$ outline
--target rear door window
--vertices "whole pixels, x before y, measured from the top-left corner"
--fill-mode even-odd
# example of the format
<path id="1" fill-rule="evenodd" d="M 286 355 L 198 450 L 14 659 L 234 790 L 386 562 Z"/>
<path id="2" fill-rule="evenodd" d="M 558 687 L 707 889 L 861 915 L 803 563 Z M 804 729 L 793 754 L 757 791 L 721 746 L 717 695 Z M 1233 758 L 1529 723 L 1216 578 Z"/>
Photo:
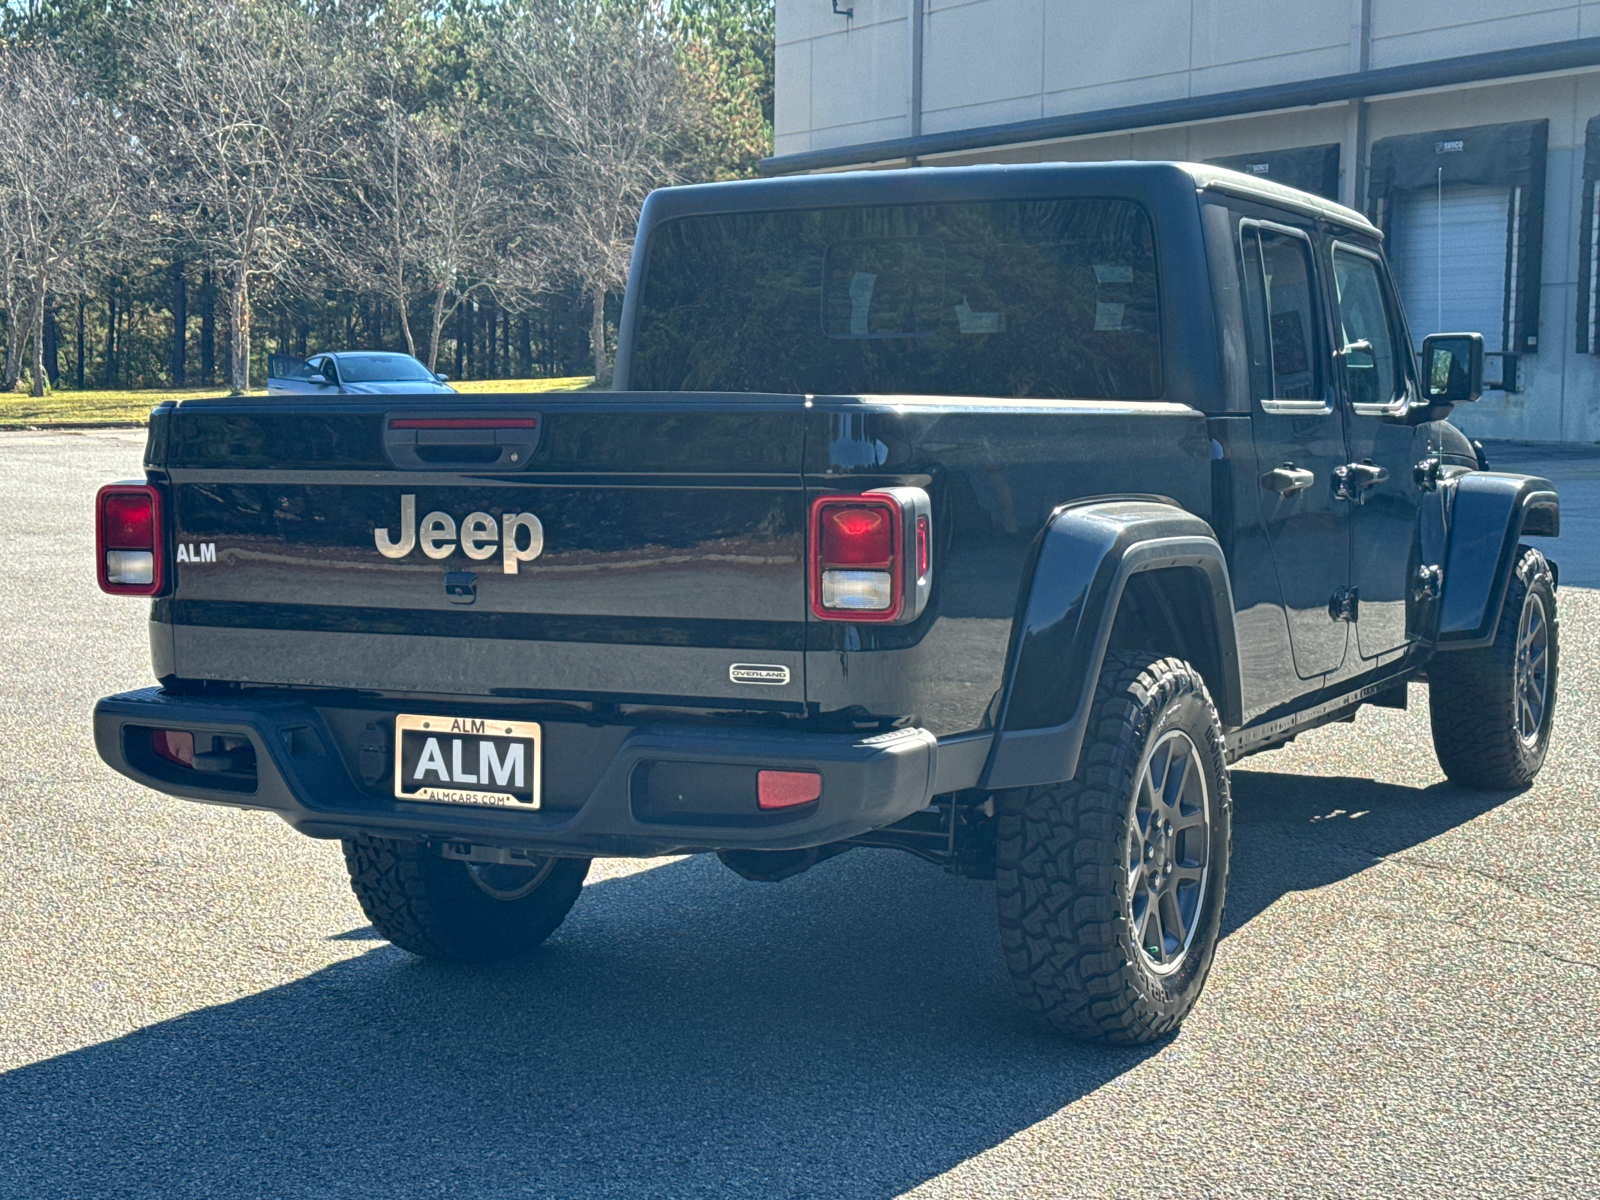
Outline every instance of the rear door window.
<path id="1" fill-rule="evenodd" d="M 1099 198 L 804 210 L 686 217 L 662 223 L 651 232 L 632 355 L 631 387 L 642 390 L 1120 399 L 1156 399 L 1162 395 L 1161 338 L 1154 231 L 1144 208 L 1129 200 Z"/>
<path id="2" fill-rule="evenodd" d="M 1311 242 L 1297 231 L 1255 222 L 1244 222 L 1240 233 L 1252 393 L 1268 411 L 1325 411 L 1321 365 L 1322 358 Z"/>

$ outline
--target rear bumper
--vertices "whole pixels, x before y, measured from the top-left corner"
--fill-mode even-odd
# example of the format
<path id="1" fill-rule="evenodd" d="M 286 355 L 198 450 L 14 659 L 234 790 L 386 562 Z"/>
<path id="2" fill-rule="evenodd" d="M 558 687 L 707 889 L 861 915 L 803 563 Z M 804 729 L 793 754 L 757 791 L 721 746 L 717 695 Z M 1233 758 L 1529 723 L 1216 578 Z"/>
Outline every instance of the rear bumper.
<path id="1" fill-rule="evenodd" d="M 644 856 L 722 848 L 791 849 L 828 844 L 887 826 L 926 806 L 934 793 L 974 784 L 987 747 L 968 739 L 947 748 L 945 769 L 938 773 L 938 742 L 928 730 L 912 729 L 867 737 L 770 731 L 729 726 L 649 725 L 629 732 L 587 796 L 574 808 L 526 811 L 402 802 L 356 782 L 335 747 L 334 735 L 315 706 L 293 699 L 176 696 L 152 687 L 101 699 L 94 710 L 96 749 L 109 766 L 149 788 L 186 799 L 275 812 L 309 836 L 333 838 L 361 833 L 420 840 L 452 841 L 573 856 Z M 707 814 L 641 819 L 637 778 L 660 761 L 704 765 L 709 771 L 730 766 L 817 770 L 823 775 L 822 797 L 803 811 L 726 816 Z M 215 776 L 158 760 L 147 748 L 150 727 L 247 739 L 254 749 L 255 771 Z"/>

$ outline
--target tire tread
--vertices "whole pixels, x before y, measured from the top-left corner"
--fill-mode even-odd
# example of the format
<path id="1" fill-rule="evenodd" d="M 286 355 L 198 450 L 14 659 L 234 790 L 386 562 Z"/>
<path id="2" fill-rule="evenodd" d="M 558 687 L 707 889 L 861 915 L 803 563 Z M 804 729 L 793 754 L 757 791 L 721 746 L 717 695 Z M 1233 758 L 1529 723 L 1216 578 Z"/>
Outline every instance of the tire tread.
<path id="1" fill-rule="evenodd" d="M 1539 550 L 1523 546 L 1513 571 L 1493 643 L 1480 649 L 1440 653 L 1429 664 L 1430 723 L 1436 756 L 1448 779 L 1461 786 L 1485 790 L 1515 790 L 1529 786 L 1542 766 L 1555 704 L 1558 669 L 1558 626 L 1553 580 L 1548 564 Z M 1533 752 L 1523 747 L 1515 731 L 1514 675 L 1517 638 L 1524 599 L 1531 588 L 1542 589 L 1549 623 L 1549 662 L 1545 740 Z"/>
<path id="2" fill-rule="evenodd" d="M 1122 921 L 1122 873 L 1117 866 L 1129 815 L 1126 782 L 1134 775 L 1150 721 L 1173 699 L 1185 691 L 1201 696 L 1211 716 L 1208 746 L 1199 747 L 1219 765 L 1224 762 L 1221 724 L 1200 675 L 1183 660 L 1146 654 L 1109 653 L 1097 685 L 1077 776 L 1071 781 L 1001 793 L 997 853 L 997 896 L 1003 956 L 1022 1003 L 1062 1031 L 1090 1039 L 1141 1044 L 1168 1035 L 1182 1021 L 1199 989 L 1182 1004 L 1171 1003 L 1148 988 L 1149 977 L 1131 960 L 1136 951 Z M 1228 811 L 1227 773 L 1221 767 L 1218 812 Z M 1218 908 L 1225 890 L 1228 855 L 1221 855 Z"/>
<path id="3" fill-rule="evenodd" d="M 393 944 L 421 957 L 459 962 L 483 962 L 518 957 L 538 947 L 561 923 L 579 895 L 590 862 L 586 859 L 560 859 L 544 882 L 530 895 L 514 901 L 498 901 L 477 890 L 463 863 L 442 859 L 420 844 L 370 836 L 343 839 L 343 851 L 352 890 L 373 927 Z"/>

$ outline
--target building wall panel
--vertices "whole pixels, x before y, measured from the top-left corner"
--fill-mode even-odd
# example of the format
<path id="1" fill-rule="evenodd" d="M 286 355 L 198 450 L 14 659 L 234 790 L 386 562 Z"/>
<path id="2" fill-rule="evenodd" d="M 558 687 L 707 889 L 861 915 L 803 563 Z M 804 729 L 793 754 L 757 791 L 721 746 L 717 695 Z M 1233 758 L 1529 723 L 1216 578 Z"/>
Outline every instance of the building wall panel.
<path id="1" fill-rule="evenodd" d="M 1026 97 L 1027 103 L 1010 108 L 1025 115 L 997 119 L 1016 120 L 1040 115 L 1039 101 L 1043 56 L 1041 36 L 1044 0 L 982 0 L 934 12 L 925 17 L 923 97 L 924 112 L 973 107 Z"/>
<path id="2" fill-rule="evenodd" d="M 1142 5 L 1139 21 L 1129 21 L 1126 9 L 1116 4 L 1085 4 L 1064 0 L 1046 0 L 1043 11 L 1043 90 L 1054 93 L 1069 92 L 1113 84 L 1132 84 L 1136 89 L 1161 76 L 1181 76 L 1190 66 L 1192 0 L 1150 0 Z M 1174 78 L 1151 95 L 1157 97 L 1187 94 L 1181 78 Z M 1058 107 L 1051 111 L 1075 111 Z"/>
<path id="3" fill-rule="evenodd" d="M 811 95 L 812 45 L 808 40 L 779 46 L 775 49 L 775 92 L 785 98 L 785 103 L 774 107 L 774 132 L 776 141 L 786 138 L 806 149 L 810 149 L 810 132 L 814 125 L 811 110 Z"/>
<path id="4" fill-rule="evenodd" d="M 1195 96 L 1270 85 L 1341 74 L 1348 70 L 1348 45 L 1301 50 L 1275 55 L 1234 61 L 1192 70 L 1189 74 L 1189 94 Z"/>
<path id="5" fill-rule="evenodd" d="M 840 0 L 840 7 L 853 9 L 854 16 L 850 18 L 834 13 L 828 0 L 783 0 L 777 6 L 775 35 L 777 44 L 782 45 L 802 40 L 840 34 L 865 32 L 875 26 L 888 23 L 904 23 L 908 15 L 907 0 Z"/>
<path id="6" fill-rule="evenodd" d="M 1094 111 L 1164 100 L 1180 99 L 1188 96 L 1186 73 L 1173 73 L 1135 80 L 1118 81 L 1061 91 L 1047 92 L 1042 99 L 1042 111 L 1045 116 Z"/>
<path id="7" fill-rule="evenodd" d="M 1577 5 L 1566 9 L 1476 21 L 1454 22 L 1410 33 L 1374 36 L 1371 53 L 1372 66 L 1382 67 L 1568 40 L 1577 36 L 1580 23 Z"/>
<path id="8" fill-rule="evenodd" d="M 1347 0 L 1297 0 L 1293 3 L 1273 3 L 1260 0 L 1191 0 L 1191 67 L 1197 69 L 1223 67 L 1271 58 L 1287 57 L 1334 48 L 1346 57 L 1349 43 L 1348 21 L 1350 9 Z"/>
<path id="9" fill-rule="evenodd" d="M 1034 119 L 1040 116 L 1038 95 L 1034 95 L 944 109 L 924 110 L 922 128 L 926 134 Z"/>
<path id="10" fill-rule="evenodd" d="M 811 40 L 810 103 L 814 146 L 831 146 L 884 137 L 902 136 L 908 131 L 909 59 L 905 46 L 904 20 Z M 863 136 L 861 128 L 868 126 L 882 131 Z M 848 126 L 856 126 L 856 133 L 846 136 L 841 132 Z"/>

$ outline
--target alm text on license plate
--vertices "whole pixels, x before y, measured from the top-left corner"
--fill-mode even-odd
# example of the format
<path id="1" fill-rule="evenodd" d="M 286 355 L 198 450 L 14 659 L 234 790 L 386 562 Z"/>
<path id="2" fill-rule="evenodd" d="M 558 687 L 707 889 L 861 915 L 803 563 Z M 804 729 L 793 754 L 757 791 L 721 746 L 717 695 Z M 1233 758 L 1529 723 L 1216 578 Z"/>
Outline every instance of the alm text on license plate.
<path id="1" fill-rule="evenodd" d="M 402 714 L 395 718 L 395 797 L 404 800 L 536 809 L 540 807 L 541 728 L 538 723 L 479 718 L 446 717 Z"/>

